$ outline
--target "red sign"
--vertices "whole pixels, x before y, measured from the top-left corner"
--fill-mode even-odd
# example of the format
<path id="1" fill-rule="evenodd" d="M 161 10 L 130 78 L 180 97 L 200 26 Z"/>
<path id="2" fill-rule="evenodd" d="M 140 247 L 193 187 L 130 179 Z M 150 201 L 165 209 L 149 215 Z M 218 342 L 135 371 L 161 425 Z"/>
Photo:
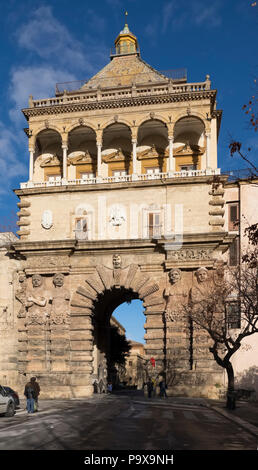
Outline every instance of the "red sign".
<path id="1" fill-rule="evenodd" d="M 152 358 L 150 358 L 150 361 L 153 367 L 155 367 L 155 360 L 152 356 Z"/>

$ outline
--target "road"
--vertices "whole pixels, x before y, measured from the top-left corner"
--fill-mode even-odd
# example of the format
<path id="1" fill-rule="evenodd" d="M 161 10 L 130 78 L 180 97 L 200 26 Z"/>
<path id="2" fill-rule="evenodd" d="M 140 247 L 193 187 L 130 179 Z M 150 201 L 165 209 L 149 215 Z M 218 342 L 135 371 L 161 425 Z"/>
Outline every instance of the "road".
<path id="1" fill-rule="evenodd" d="M 95 396 L 84 400 L 65 400 L 41 401 L 41 412 L 30 415 L 22 409 L 12 418 L 0 417 L 0 450 L 139 450 L 257 450 L 257 439 L 234 423 L 210 409 L 197 403 L 173 403 L 173 399 L 162 399 L 158 398 L 150 401 L 146 398 L 133 394 Z"/>

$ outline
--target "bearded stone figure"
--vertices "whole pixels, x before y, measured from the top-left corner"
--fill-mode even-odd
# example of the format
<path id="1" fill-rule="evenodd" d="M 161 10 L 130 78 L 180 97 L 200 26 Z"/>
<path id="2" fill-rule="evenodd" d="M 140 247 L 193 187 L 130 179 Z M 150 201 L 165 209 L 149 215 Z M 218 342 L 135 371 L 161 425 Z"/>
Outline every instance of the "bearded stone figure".
<path id="1" fill-rule="evenodd" d="M 50 315 L 50 323 L 58 325 L 65 324 L 69 323 L 69 312 L 70 292 L 64 286 L 64 276 L 61 272 L 54 275 L 53 280 L 54 287 L 51 293 L 50 300 L 51 304 Z"/>
<path id="2" fill-rule="evenodd" d="M 213 294 L 214 286 L 213 282 L 210 280 L 208 271 L 205 267 L 201 267 L 196 271 L 195 276 L 195 280 L 191 289 L 190 293 L 190 297 L 193 308 L 199 308 L 202 303 L 206 306 L 209 296 Z"/>
<path id="3" fill-rule="evenodd" d="M 164 291 L 164 296 L 167 302 L 166 306 L 165 315 L 166 321 L 174 321 L 183 317 L 184 313 L 184 307 L 187 303 L 188 299 L 188 290 L 185 284 L 182 280 L 182 274 L 180 269 L 174 269 L 170 270 L 169 275 L 170 284 Z"/>
<path id="4" fill-rule="evenodd" d="M 41 325 L 46 324 L 48 315 L 47 305 L 48 301 L 45 291 L 43 287 L 43 280 L 40 274 L 34 274 L 32 277 L 32 285 L 33 289 L 27 292 L 26 302 L 26 306 L 28 313 L 27 324 L 36 324 Z"/>
<path id="5" fill-rule="evenodd" d="M 17 289 L 15 293 L 15 298 L 19 301 L 21 305 L 18 314 L 18 318 L 25 318 L 26 316 L 26 296 L 27 296 L 26 292 L 27 286 L 27 282 L 26 275 L 24 271 L 20 271 L 18 274 L 19 287 Z"/>

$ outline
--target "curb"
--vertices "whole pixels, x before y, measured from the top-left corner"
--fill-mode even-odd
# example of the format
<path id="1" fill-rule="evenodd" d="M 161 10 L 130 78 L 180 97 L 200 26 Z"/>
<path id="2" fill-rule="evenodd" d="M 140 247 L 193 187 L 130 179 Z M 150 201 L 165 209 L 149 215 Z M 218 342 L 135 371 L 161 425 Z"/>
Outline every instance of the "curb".
<path id="1" fill-rule="evenodd" d="M 236 416 L 233 416 L 227 411 L 215 406 L 207 405 L 208 408 L 212 409 L 218 413 L 219 414 L 234 422 L 250 433 L 256 437 L 258 437 L 258 428 L 255 426 L 240 418 Z"/>

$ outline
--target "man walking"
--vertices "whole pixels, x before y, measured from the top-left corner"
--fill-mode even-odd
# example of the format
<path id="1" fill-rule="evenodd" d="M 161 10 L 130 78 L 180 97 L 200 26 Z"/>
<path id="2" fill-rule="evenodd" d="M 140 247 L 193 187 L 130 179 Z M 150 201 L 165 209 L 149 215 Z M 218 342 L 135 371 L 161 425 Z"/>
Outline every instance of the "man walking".
<path id="1" fill-rule="evenodd" d="M 30 380 L 25 386 L 24 394 L 27 400 L 27 411 L 30 415 L 30 413 L 34 413 L 34 407 L 35 393 L 34 389 L 33 384 Z"/>
<path id="2" fill-rule="evenodd" d="M 31 380 L 32 385 L 34 389 L 34 393 L 35 397 L 34 402 L 34 411 L 38 412 L 38 397 L 40 393 L 40 386 L 38 382 L 36 381 L 36 377 L 32 377 Z"/>
<path id="3" fill-rule="evenodd" d="M 168 398 L 167 395 L 166 390 L 167 386 L 166 388 L 166 383 L 164 379 L 163 378 L 159 384 L 160 390 L 160 397 L 164 397 Z"/>

